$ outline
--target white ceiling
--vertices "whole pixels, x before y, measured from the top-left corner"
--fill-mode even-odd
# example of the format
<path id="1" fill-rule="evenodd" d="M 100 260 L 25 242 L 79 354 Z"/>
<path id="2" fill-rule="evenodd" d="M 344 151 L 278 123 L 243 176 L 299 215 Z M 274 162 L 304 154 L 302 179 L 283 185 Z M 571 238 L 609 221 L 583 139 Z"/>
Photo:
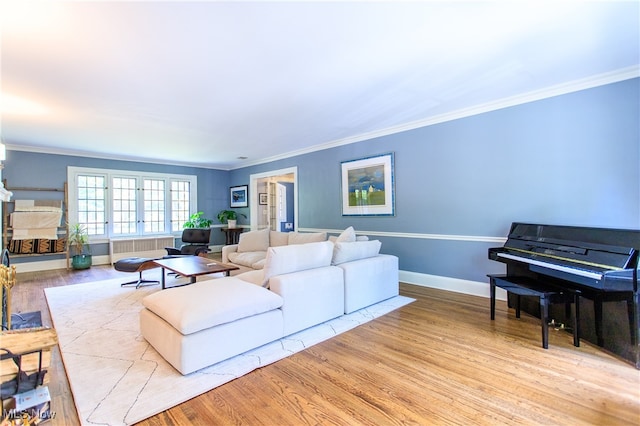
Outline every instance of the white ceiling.
<path id="1" fill-rule="evenodd" d="M 1 8 L 2 139 L 9 149 L 70 154 L 231 169 L 325 147 L 334 146 L 545 96 L 639 76 L 640 2 L 517 1 L 333 2 L 127 1 L 53 1 L 3 0 Z"/>

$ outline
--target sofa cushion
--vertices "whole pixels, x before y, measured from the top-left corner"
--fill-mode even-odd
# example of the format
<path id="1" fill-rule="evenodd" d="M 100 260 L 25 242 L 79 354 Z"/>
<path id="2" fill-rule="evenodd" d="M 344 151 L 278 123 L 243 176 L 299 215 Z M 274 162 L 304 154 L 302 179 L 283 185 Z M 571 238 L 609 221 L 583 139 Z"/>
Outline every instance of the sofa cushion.
<path id="1" fill-rule="evenodd" d="M 182 334 L 186 335 L 218 325 L 227 323 L 280 308 L 283 304 L 283 298 L 276 294 L 263 288 L 233 277 L 226 277 L 218 279 L 198 282 L 190 285 L 156 292 L 143 298 L 142 302 L 145 307 L 166 321 Z"/>
<path id="2" fill-rule="evenodd" d="M 270 229 L 266 227 L 265 229 L 256 231 L 252 231 L 245 233 L 241 233 L 239 239 L 237 251 L 240 252 L 251 252 L 266 251 L 269 246 L 269 239 Z"/>
<path id="3" fill-rule="evenodd" d="M 270 234 L 269 246 L 272 247 L 276 247 L 281 246 L 288 245 L 288 239 L 289 237 L 287 232 L 271 231 Z"/>
<path id="4" fill-rule="evenodd" d="M 332 265 L 336 265 L 347 262 L 377 256 L 381 247 L 381 242 L 377 240 L 372 240 L 370 241 L 340 242 L 336 242 L 333 249 Z"/>
<path id="5" fill-rule="evenodd" d="M 264 255 L 262 259 L 256 262 L 251 265 L 252 269 L 258 270 L 262 270 L 263 269 L 266 262 L 266 252 L 264 252 Z"/>
<path id="6" fill-rule="evenodd" d="M 326 241 L 327 237 L 326 232 L 309 233 L 290 232 L 288 235 L 288 244 L 290 245 L 311 243 L 314 242 L 319 242 Z"/>
<path id="7" fill-rule="evenodd" d="M 333 243 L 326 241 L 291 246 L 271 247 L 267 250 L 267 256 L 264 268 L 263 286 L 267 285 L 270 278 L 274 276 L 321 267 L 330 266 L 333 252 Z"/>
<path id="8" fill-rule="evenodd" d="M 261 269 L 255 270 L 244 272 L 234 276 L 237 278 L 250 283 L 260 286 L 264 285 L 264 271 Z"/>
<path id="9" fill-rule="evenodd" d="M 252 267 L 261 261 L 264 261 L 266 254 L 266 249 L 265 251 L 245 252 L 232 252 L 228 254 L 229 261 L 235 264 L 244 266 L 249 267 L 255 269 L 261 269 Z"/>

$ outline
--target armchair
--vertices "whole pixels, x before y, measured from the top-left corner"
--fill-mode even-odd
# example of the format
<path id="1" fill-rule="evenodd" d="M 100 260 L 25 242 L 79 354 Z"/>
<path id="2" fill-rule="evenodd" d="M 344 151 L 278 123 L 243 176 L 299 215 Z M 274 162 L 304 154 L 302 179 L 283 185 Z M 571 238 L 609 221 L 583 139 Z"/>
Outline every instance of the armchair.
<path id="1" fill-rule="evenodd" d="M 181 239 L 184 244 L 179 248 L 169 247 L 165 247 L 168 256 L 193 255 L 199 255 L 202 253 L 208 253 L 209 249 L 208 247 L 210 240 L 211 228 L 188 228 L 183 230 Z"/>

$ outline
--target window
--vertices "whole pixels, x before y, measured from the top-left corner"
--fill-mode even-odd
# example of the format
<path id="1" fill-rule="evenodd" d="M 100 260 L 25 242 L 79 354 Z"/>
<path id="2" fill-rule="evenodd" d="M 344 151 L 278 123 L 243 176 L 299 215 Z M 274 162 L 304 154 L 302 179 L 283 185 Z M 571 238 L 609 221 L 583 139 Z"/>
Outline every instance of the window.
<path id="1" fill-rule="evenodd" d="M 137 234 L 137 191 L 135 178 L 126 178 L 114 177 L 112 180 L 112 203 L 113 225 L 112 230 L 114 236 L 122 235 Z"/>
<path id="2" fill-rule="evenodd" d="M 172 175 L 111 170 L 68 167 L 69 195 L 69 223 L 80 223 L 86 226 L 90 236 L 100 238 L 136 235 L 147 235 L 181 231 L 184 223 L 197 208 L 195 196 L 198 177 L 190 175 Z"/>
<path id="3" fill-rule="evenodd" d="M 144 233 L 161 233 L 165 231 L 165 211 L 167 206 L 165 204 L 165 181 L 158 179 L 144 179 Z"/>
<path id="4" fill-rule="evenodd" d="M 79 175 L 77 182 L 77 204 L 78 222 L 86 226 L 89 235 L 100 235 L 105 234 L 106 213 L 105 206 L 105 191 L 106 189 L 105 176 L 101 175 Z"/>
<path id="5" fill-rule="evenodd" d="M 182 229 L 182 225 L 187 221 L 190 215 L 190 201 L 191 197 L 190 192 L 190 181 L 183 181 L 173 180 L 171 183 L 171 230 L 174 232 Z"/>

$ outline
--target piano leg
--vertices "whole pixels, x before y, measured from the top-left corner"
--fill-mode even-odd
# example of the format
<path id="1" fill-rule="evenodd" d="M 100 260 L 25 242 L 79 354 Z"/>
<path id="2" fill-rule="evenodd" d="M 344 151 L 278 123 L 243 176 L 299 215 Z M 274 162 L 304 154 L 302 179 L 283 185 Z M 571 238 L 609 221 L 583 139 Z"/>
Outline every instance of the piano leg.
<path id="1" fill-rule="evenodd" d="M 595 327 L 596 335 L 597 345 L 604 348 L 603 328 L 602 324 L 603 318 L 603 299 L 600 294 L 596 294 L 594 298 L 593 297 Z"/>
<path id="2" fill-rule="evenodd" d="M 496 289 L 495 280 L 494 278 L 490 276 L 490 314 L 491 320 L 495 320 L 495 309 Z"/>
<path id="3" fill-rule="evenodd" d="M 640 342 L 639 344 L 640 336 L 640 291 L 634 291 L 632 296 L 633 302 L 633 323 L 631 333 L 633 336 L 632 343 L 633 341 L 633 355 L 635 356 L 635 360 L 636 368 L 640 369 Z"/>
<path id="4" fill-rule="evenodd" d="M 575 290 L 573 294 L 574 298 L 575 314 L 573 320 L 574 333 L 573 334 L 574 342 L 574 346 L 579 347 L 580 345 L 580 291 Z M 570 313 L 569 313 L 567 317 L 570 317 Z M 569 308 L 570 310 L 570 305 Z"/>
<path id="5" fill-rule="evenodd" d="M 634 300 L 637 295 L 631 295 L 627 300 L 627 310 L 630 332 L 630 341 L 632 346 L 634 347 L 638 344 L 637 339 L 637 328 L 635 328 L 637 323 L 636 318 L 635 302 Z"/>
<path id="6" fill-rule="evenodd" d="M 541 323 L 542 329 L 542 345 L 544 349 L 548 349 L 548 336 L 549 306 L 548 300 L 546 298 L 544 294 L 539 297 Z M 519 313 L 520 297 L 518 295 L 518 315 Z"/>

